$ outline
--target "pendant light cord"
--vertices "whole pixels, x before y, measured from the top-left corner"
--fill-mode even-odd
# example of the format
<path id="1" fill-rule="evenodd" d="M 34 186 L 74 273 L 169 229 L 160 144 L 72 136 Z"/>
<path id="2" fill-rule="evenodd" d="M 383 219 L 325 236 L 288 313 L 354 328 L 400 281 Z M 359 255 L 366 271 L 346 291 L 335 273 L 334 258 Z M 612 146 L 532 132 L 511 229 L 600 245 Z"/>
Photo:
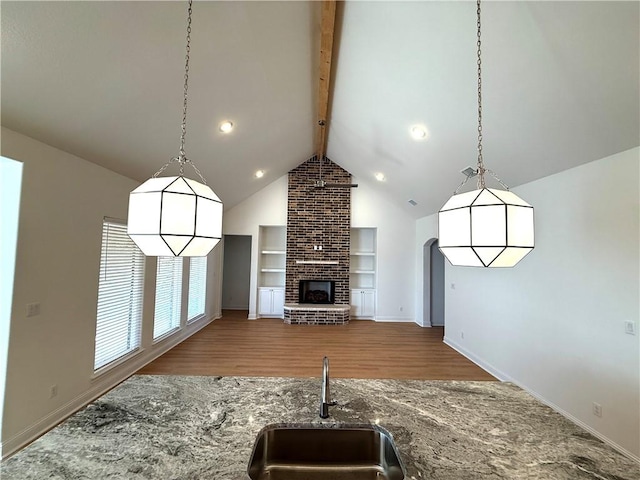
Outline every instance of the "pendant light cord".
<path id="1" fill-rule="evenodd" d="M 482 81 L 481 42 L 481 0 L 477 0 L 477 56 L 478 92 L 478 142 L 477 149 L 478 147 L 477 175 L 478 173 L 477 188 L 480 189 L 485 188 L 485 182 L 484 175 L 486 171 L 483 161 L 482 148 L 482 141 L 483 137 L 482 132 Z"/>
<path id="2" fill-rule="evenodd" d="M 184 161 L 186 161 L 184 148 L 186 132 L 187 102 L 189 71 L 190 49 L 191 34 L 192 12 L 192 0 L 188 0 L 188 16 L 187 27 L 186 46 L 185 65 L 184 84 L 183 107 L 183 116 L 182 120 L 180 141 L 179 158 L 182 170 Z"/>
<path id="3" fill-rule="evenodd" d="M 153 175 L 153 179 L 157 177 L 172 163 L 179 162 L 179 168 L 180 176 L 184 175 L 185 164 L 189 164 L 200 178 L 205 186 L 207 183 L 200 171 L 194 163 L 186 157 L 185 148 L 186 127 L 188 91 L 189 70 L 190 52 L 191 33 L 192 13 L 192 0 L 188 0 L 188 12 L 187 27 L 186 44 L 185 67 L 184 81 L 183 100 L 183 114 L 181 128 L 179 154 L 164 165 Z"/>
<path id="4" fill-rule="evenodd" d="M 460 190 L 467 182 L 470 178 L 477 175 L 477 189 L 481 189 L 486 188 L 485 181 L 485 174 L 489 174 L 509 192 L 509 187 L 491 170 L 485 168 L 483 160 L 482 145 L 483 136 L 482 129 L 482 72 L 481 49 L 481 0 L 477 0 L 477 73 L 478 77 L 477 86 L 478 110 L 478 142 L 477 147 L 478 151 L 477 170 L 471 174 L 467 174 L 465 178 L 455 190 L 454 195 L 458 194 Z"/>

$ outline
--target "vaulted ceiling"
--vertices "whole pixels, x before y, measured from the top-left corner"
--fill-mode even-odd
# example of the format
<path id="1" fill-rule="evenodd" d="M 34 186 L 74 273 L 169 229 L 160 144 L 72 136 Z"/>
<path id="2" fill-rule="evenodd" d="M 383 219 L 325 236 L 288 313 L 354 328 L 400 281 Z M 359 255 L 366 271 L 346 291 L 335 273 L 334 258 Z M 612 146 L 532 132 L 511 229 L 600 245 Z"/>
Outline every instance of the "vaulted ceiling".
<path id="1" fill-rule="evenodd" d="M 181 120 L 186 19 L 186 2 L 1 2 L 2 60 L 1 81 L 2 125 L 142 182 L 178 153 Z M 368 182 L 415 218 L 436 212 L 464 177 L 458 171 L 476 162 L 476 2 L 383 2 L 350 1 L 338 4 L 327 156 L 364 182 Z M 484 2 L 482 9 L 484 160 L 511 187 L 640 145 L 640 2 L 520 2 Z M 320 18 L 320 3 L 299 1 L 213 2 L 195 1 L 193 13 L 186 151 L 229 209 L 314 154 Z M 417 142 L 408 134 L 411 125 L 425 125 L 428 138 Z M 217 129 L 220 121 L 231 119 L 236 128 L 226 136 Z M 382 183 L 373 178 L 378 171 L 387 177 Z M 253 176 L 258 169 L 266 171 L 263 179 Z"/>

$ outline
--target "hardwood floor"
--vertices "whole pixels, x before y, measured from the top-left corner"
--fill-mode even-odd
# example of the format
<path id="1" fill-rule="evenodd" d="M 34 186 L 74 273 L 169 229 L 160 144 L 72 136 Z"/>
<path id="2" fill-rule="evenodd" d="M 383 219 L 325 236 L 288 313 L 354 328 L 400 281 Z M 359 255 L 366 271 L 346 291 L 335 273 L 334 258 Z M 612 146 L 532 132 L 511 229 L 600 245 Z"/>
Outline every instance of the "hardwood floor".
<path id="1" fill-rule="evenodd" d="M 442 380 L 496 380 L 492 376 L 443 343 L 443 327 L 422 328 L 412 323 L 384 323 L 362 320 L 352 320 L 348 326 L 333 326 L 285 325 L 281 319 L 247 320 L 247 311 L 224 311 L 223 316 L 142 369 L 137 373 L 145 374 L 305 377 L 320 377 L 323 356 L 329 356 L 331 378 L 368 378 Z"/>

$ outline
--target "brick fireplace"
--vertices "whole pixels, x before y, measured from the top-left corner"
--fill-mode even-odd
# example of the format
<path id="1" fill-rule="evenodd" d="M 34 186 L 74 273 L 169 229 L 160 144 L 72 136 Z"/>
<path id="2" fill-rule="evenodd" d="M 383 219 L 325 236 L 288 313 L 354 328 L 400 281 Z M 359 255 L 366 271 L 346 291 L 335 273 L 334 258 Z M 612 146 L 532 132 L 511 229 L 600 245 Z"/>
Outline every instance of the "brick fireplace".
<path id="1" fill-rule="evenodd" d="M 286 261 L 285 302 L 285 323 L 304 323 L 325 324 L 348 323 L 349 317 L 349 285 L 351 189 L 330 187 L 314 188 L 314 182 L 320 178 L 320 164 L 316 155 L 289 172 Z M 335 281 L 334 305 L 317 305 L 307 308 L 303 305 L 299 305 L 300 280 Z M 351 184 L 351 174 L 325 157 L 322 166 L 322 178 L 328 183 Z"/>

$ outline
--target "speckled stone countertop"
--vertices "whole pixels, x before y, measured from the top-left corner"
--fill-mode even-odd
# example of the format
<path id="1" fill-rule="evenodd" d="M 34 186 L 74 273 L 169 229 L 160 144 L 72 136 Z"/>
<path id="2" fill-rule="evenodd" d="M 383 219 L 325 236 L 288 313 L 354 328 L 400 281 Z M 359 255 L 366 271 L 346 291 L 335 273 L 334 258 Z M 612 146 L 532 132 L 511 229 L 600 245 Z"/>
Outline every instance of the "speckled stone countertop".
<path id="1" fill-rule="evenodd" d="M 158 376 L 134 376 L 54 429 L 1 465 L 0 476 L 3 480 L 56 479 L 219 479 L 246 480 L 246 470 L 256 435 L 266 424 L 278 423 L 378 423 L 392 434 L 406 469 L 408 479 L 464 480 L 469 479 L 554 479 L 639 480 L 640 465 L 620 454 L 513 385 L 495 382 L 415 381 L 331 379 L 331 392 L 338 405 L 330 408 L 330 419 L 319 419 L 320 379 Z"/>

